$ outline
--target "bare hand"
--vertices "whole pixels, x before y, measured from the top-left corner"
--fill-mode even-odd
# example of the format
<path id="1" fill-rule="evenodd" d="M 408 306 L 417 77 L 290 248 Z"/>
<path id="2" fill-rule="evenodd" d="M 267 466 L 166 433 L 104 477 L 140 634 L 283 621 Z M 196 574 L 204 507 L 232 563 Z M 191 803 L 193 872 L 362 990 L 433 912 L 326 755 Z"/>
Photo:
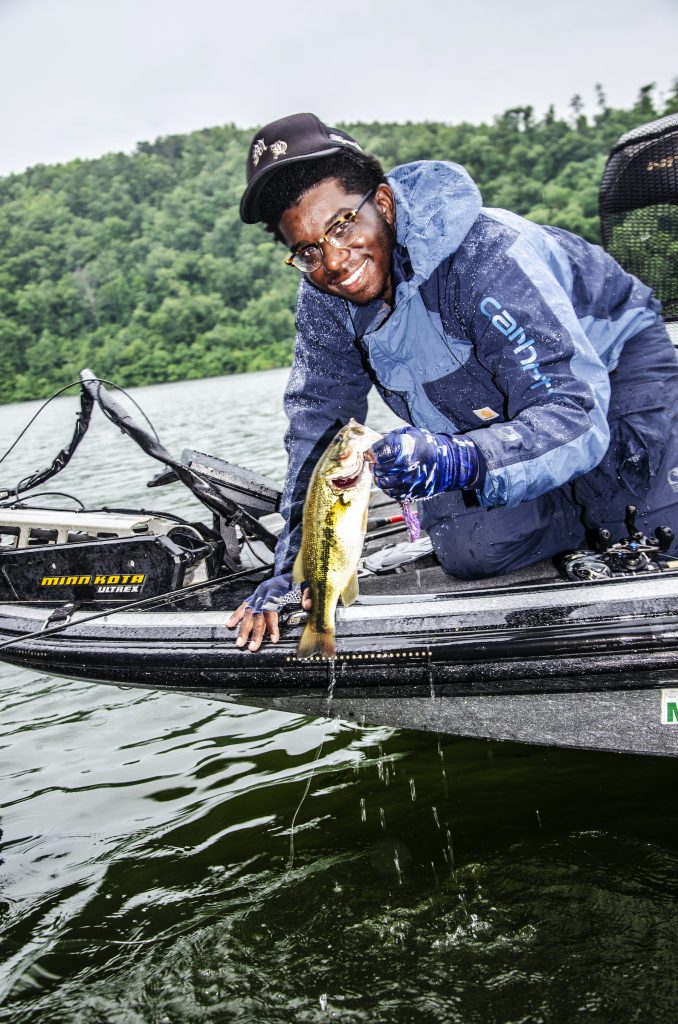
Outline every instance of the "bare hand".
<path id="1" fill-rule="evenodd" d="M 253 652 L 259 649 L 268 630 L 271 642 L 275 644 L 279 639 L 279 632 L 278 613 L 274 611 L 265 611 L 261 613 L 253 613 L 245 600 L 231 616 L 226 623 L 226 628 L 232 629 L 240 623 L 238 634 L 235 642 L 237 647 L 241 648 L 248 644 L 248 650 Z M 305 588 L 302 592 L 301 605 L 304 610 L 309 610 L 313 607 L 309 588 Z"/>

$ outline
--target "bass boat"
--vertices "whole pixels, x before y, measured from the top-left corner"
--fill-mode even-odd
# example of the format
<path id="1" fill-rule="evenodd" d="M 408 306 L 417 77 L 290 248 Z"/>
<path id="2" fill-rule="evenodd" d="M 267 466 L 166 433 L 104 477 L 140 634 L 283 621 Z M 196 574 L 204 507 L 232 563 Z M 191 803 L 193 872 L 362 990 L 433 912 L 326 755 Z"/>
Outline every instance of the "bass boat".
<path id="1" fill-rule="evenodd" d="M 659 522 L 651 538 L 636 530 L 633 507 L 627 510 L 625 537 L 613 538 L 599 530 L 591 550 L 569 553 L 556 564 L 541 563 L 495 580 L 468 583 L 447 576 L 437 563 L 427 538 L 408 544 L 400 508 L 379 492 L 373 496 L 360 572 L 360 594 L 355 604 L 336 612 L 337 659 L 297 659 L 296 650 L 306 615 L 297 608 L 285 610 L 279 644 L 265 643 L 257 653 L 235 647 L 235 631 L 226 630 L 227 617 L 269 572 L 280 519 L 278 490 L 270 480 L 215 457 L 188 449 L 177 459 L 120 405 L 90 371 L 82 371 L 80 411 L 72 440 L 47 467 L 0 496 L 0 659 L 54 674 L 121 685 L 190 693 L 202 697 L 302 714 L 338 716 L 349 721 L 529 743 L 678 756 L 678 561 L 669 555 L 673 535 Z M 201 502 L 210 517 L 207 524 L 142 510 L 64 511 L 37 507 L 25 496 L 58 473 L 69 462 L 85 432 L 95 405 L 165 468 L 148 486 L 181 480 Z M 629 245 L 628 218 L 641 211 L 643 232 L 650 214 L 675 213 L 678 197 L 674 162 L 678 167 L 678 115 L 634 131 L 612 151 L 601 191 L 601 217 L 612 254 L 615 236 Z M 659 283 L 666 310 L 678 316 L 675 266 Z M 634 197 L 634 183 L 651 166 L 662 195 Z M 629 269 L 652 281 L 649 269 L 627 265 Z M 649 247 L 636 248 L 643 259 Z"/>
<path id="2" fill-rule="evenodd" d="M 94 404 L 167 468 L 151 486 L 181 479 L 213 515 L 210 525 L 146 511 L 61 511 L 33 506 L 19 495 L 7 495 L 0 511 L 0 659 L 50 673 L 111 683 L 185 692 L 204 697 L 310 715 L 328 714 L 355 722 L 542 743 L 678 755 L 678 645 L 678 562 L 666 553 L 673 536 L 659 524 L 652 538 L 639 534 L 629 507 L 624 538 L 599 537 L 595 550 L 572 553 L 558 564 L 542 563 L 492 581 L 460 581 L 446 575 L 436 561 L 427 538 L 408 544 L 399 507 L 375 491 L 360 571 L 360 595 L 354 605 L 337 610 L 337 659 L 297 659 L 296 648 L 306 615 L 296 607 L 282 614 L 281 640 L 254 653 L 234 646 L 235 632 L 224 627 L 229 615 L 269 571 L 278 525 L 278 490 L 269 479 L 191 449 L 176 460 L 147 429 L 132 419 L 90 371 L 82 371 L 81 410 L 73 439 L 48 468 L 21 485 L 28 492 L 67 464 L 84 433 Z"/>

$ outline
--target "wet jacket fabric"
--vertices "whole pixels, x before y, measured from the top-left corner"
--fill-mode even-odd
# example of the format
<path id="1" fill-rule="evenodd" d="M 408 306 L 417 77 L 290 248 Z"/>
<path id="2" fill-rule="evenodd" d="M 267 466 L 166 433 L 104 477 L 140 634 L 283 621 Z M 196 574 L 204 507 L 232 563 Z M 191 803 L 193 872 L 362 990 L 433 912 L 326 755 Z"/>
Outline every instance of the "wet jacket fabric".
<path id="1" fill-rule="evenodd" d="M 290 462 L 280 510 L 288 521 L 275 551 L 277 571 L 290 566 L 299 545 L 303 501 L 312 468 L 337 427 L 352 417 L 364 422 L 369 388 L 375 384 L 384 399 L 403 420 L 431 430 L 451 434 L 463 433 L 476 443 L 485 465 L 478 497 L 481 506 L 513 508 L 587 473 L 601 462 L 609 446 L 610 374 L 616 370 L 627 342 L 654 326 L 661 310 L 650 289 L 625 271 L 603 250 L 563 230 L 536 225 L 508 211 L 483 208 L 478 189 L 463 168 L 451 163 L 426 161 L 397 167 L 388 178 L 396 200 L 396 246 L 393 253 L 394 309 L 378 301 L 362 307 L 319 291 L 305 278 L 299 287 L 294 361 L 284 400 L 290 426 L 285 439 Z M 640 366 L 653 361 L 653 352 L 633 353 Z"/>

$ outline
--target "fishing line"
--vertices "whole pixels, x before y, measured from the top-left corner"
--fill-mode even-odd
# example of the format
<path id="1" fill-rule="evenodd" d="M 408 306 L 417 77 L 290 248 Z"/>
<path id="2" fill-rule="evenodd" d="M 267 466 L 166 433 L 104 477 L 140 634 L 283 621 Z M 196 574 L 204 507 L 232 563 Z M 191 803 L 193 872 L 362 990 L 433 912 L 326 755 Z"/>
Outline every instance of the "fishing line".
<path id="1" fill-rule="evenodd" d="M 292 818 L 290 826 L 290 836 L 288 860 L 286 866 L 286 870 L 288 874 L 291 872 L 294 862 L 295 851 L 294 846 L 295 825 L 297 817 L 304 803 L 309 792 L 314 773 L 323 748 L 330 719 L 328 717 L 323 726 L 323 731 L 319 745 L 314 758 L 304 791 Z"/>

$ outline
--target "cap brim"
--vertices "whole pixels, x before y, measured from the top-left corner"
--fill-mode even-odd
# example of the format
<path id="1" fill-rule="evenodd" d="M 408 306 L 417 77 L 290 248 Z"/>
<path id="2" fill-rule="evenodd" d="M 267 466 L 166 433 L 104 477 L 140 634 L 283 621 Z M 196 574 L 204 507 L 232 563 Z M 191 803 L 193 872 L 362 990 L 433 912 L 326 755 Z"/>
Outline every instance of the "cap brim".
<path id="1" fill-rule="evenodd" d="M 242 221 L 247 224 L 259 223 L 262 219 L 259 208 L 259 200 L 262 189 L 270 177 L 282 168 L 294 163 L 312 160 L 317 160 L 344 150 L 342 146 L 335 146 L 321 151 L 308 154 L 302 154 L 286 158 L 278 164 L 269 165 L 252 178 L 241 199 L 240 206 L 240 216 Z"/>

